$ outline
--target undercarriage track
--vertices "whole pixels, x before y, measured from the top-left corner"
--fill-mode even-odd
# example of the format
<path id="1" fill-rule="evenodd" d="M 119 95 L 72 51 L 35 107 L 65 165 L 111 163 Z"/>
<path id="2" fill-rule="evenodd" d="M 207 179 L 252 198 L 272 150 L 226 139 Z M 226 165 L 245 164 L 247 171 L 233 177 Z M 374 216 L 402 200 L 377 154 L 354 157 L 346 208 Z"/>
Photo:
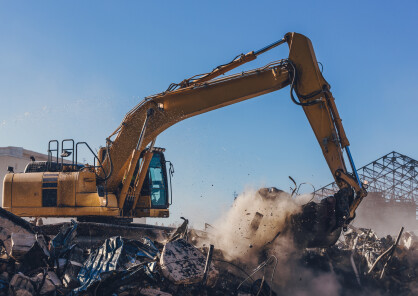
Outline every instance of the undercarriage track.
<path id="1" fill-rule="evenodd" d="M 137 239 L 140 237 L 147 237 L 154 241 L 162 241 L 169 237 L 171 233 L 176 229 L 171 227 L 152 225 L 138 223 L 122 224 L 101 223 L 95 222 L 77 222 L 77 235 L 75 239 L 76 243 L 83 245 L 100 245 L 105 240 L 110 237 L 119 236 L 130 239 Z M 63 227 L 67 227 L 71 225 L 70 221 L 61 223 L 49 224 L 38 226 L 42 233 L 51 237 L 57 235 Z"/>

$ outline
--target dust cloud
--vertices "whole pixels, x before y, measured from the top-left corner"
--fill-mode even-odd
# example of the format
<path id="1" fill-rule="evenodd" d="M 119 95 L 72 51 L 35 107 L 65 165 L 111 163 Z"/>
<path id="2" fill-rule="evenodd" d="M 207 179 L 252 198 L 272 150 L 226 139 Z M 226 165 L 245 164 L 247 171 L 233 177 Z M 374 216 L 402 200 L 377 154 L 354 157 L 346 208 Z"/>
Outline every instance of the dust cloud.
<path id="1" fill-rule="evenodd" d="M 213 229 L 210 229 L 210 239 L 212 244 L 222 251 L 225 257 L 231 260 L 238 259 L 243 260 L 251 258 L 263 248 L 267 245 L 277 241 L 284 229 L 286 220 L 291 215 L 301 211 L 301 205 L 305 203 L 311 199 L 311 195 L 305 195 L 292 198 L 290 194 L 273 188 L 267 189 L 260 190 L 248 189 L 237 197 L 232 207 L 213 224 Z M 265 190 L 264 194 L 261 190 Z"/>
<path id="2" fill-rule="evenodd" d="M 269 284 L 274 290 L 293 295 L 321 295 L 330 296 L 339 294 L 341 287 L 334 274 L 327 272 L 315 273 L 301 264 L 302 251 L 294 246 L 292 237 L 286 235 L 286 226 L 289 216 L 298 213 L 302 210 L 302 206 L 312 200 L 313 195 L 308 194 L 292 196 L 288 193 L 272 188 L 264 188 L 259 190 L 248 189 L 237 197 L 231 208 L 215 222 L 209 232 L 209 241 L 204 242 L 213 244 L 220 250 L 225 258 L 245 265 L 254 267 L 273 258 L 270 263 L 263 271 Z"/>
<path id="3" fill-rule="evenodd" d="M 365 286 L 363 291 L 359 291 L 353 274 L 343 261 L 332 262 L 326 249 L 302 249 L 294 245 L 292 234 L 288 227 L 291 216 L 300 213 L 305 205 L 314 198 L 311 194 L 293 196 L 290 194 L 274 188 L 263 188 L 258 190 L 254 189 L 248 189 L 238 196 L 231 207 L 206 231 L 207 236 L 202 236 L 196 245 L 199 246 L 213 244 L 226 260 L 236 263 L 249 273 L 255 271 L 254 278 L 264 278 L 270 287 L 281 295 L 313 296 L 350 295 L 352 291 L 356 291 L 357 295 L 380 295 L 380 290 L 371 285 L 369 289 Z M 415 286 L 409 289 L 415 291 Z M 411 266 L 417 265 L 412 261 Z M 347 274 L 351 275 L 346 278 Z"/>

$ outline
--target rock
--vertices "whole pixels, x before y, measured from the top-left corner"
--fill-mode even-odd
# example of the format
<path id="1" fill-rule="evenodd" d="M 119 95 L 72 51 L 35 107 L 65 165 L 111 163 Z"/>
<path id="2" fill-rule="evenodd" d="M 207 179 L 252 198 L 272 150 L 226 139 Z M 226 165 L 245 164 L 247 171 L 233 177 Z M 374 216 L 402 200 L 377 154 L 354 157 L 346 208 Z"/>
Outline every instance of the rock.
<path id="1" fill-rule="evenodd" d="M 49 251 L 48 251 L 44 237 L 42 235 L 34 234 L 13 233 L 11 237 L 12 244 L 12 248 L 10 256 L 19 262 L 25 264 L 20 264 L 19 270 L 22 272 L 26 272 L 39 267 L 46 267 L 48 258 L 50 257 Z"/>
<path id="2" fill-rule="evenodd" d="M 48 271 L 47 276 L 48 279 L 53 283 L 55 287 L 58 287 L 62 286 L 62 283 L 58 276 L 57 276 L 55 272 L 51 271 Z"/>
<path id="3" fill-rule="evenodd" d="M 31 278 L 31 279 L 36 285 L 40 295 L 55 295 L 56 287 L 55 283 L 54 282 L 58 284 L 58 286 L 61 286 L 60 281 L 54 272 L 47 272 L 46 274 L 42 273 L 37 274 L 35 277 Z"/>
<path id="4" fill-rule="evenodd" d="M 18 234 L 34 235 L 35 233 L 31 224 L 25 220 L 1 208 L 0 209 L 0 241 L 2 241 L 6 250 L 7 254 L 10 254 L 12 250 L 12 243 L 11 238 L 13 234 L 17 235 Z"/>
<path id="5" fill-rule="evenodd" d="M 415 247 L 418 246 L 418 238 L 413 232 L 409 232 L 407 231 L 405 232 L 404 232 L 401 238 L 400 245 L 404 247 L 409 250 L 410 249 L 415 246 Z"/>
<path id="6" fill-rule="evenodd" d="M 36 240 L 35 234 L 27 233 L 12 233 L 11 238 L 11 252 L 9 253 L 11 257 L 12 257 L 16 260 L 20 260 L 24 258 L 24 257 L 29 251 L 33 246 L 35 244 Z"/>
<path id="7" fill-rule="evenodd" d="M 35 295 L 35 289 L 32 283 L 30 278 L 20 273 L 16 274 L 15 274 L 10 282 L 9 287 L 9 295 L 22 296 L 30 296 Z"/>
<path id="8" fill-rule="evenodd" d="M 258 229 L 260 224 L 263 217 L 263 214 L 256 212 L 254 216 L 252 221 L 251 222 L 250 227 L 253 232 L 256 232 Z"/>
<path id="9" fill-rule="evenodd" d="M 149 296 L 172 296 L 172 294 L 158 290 L 159 289 L 148 288 L 146 289 L 141 289 L 140 291 L 140 295 Z"/>

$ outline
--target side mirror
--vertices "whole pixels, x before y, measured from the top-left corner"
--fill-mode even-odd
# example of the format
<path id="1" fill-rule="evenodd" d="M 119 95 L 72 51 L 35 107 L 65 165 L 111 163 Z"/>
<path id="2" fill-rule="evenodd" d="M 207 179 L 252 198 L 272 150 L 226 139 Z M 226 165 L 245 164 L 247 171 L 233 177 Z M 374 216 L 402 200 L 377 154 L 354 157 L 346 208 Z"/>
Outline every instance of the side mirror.
<path id="1" fill-rule="evenodd" d="M 7 171 L 8 169 L 8 173 L 14 173 L 14 168 L 12 166 L 8 166 Z"/>

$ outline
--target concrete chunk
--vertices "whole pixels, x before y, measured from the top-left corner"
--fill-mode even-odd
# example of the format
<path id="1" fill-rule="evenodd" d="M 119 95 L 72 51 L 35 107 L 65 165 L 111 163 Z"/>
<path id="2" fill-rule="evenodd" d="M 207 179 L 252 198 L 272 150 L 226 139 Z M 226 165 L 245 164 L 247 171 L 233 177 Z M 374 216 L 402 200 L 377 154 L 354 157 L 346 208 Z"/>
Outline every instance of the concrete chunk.
<path id="1" fill-rule="evenodd" d="M 10 282 L 9 289 L 9 295 L 22 296 L 30 296 L 35 295 L 35 290 L 30 278 L 20 273 L 16 274 L 15 274 Z"/>
<path id="2" fill-rule="evenodd" d="M 175 284 L 195 284 L 201 282 L 203 278 L 206 259 L 204 255 L 195 247 L 183 239 L 179 239 L 168 243 L 165 245 L 161 256 L 160 263 L 163 275 Z M 207 285 L 210 286 L 215 285 L 218 274 L 218 272 L 211 263 L 207 278 Z"/>
<path id="3" fill-rule="evenodd" d="M 12 242 L 11 240 L 12 234 L 24 234 L 29 235 L 34 233 L 33 229 L 29 222 L 1 208 L 0 209 L 0 242 L 2 240 L 8 255 L 12 250 Z"/>
<path id="4" fill-rule="evenodd" d="M 25 255 L 26 255 L 36 242 L 36 238 L 34 234 L 26 233 L 12 233 L 11 236 L 11 249 L 10 256 L 17 260 L 19 260 L 23 259 Z"/>
<path id="5" fill-rule="evenodd" d="M 172 296 L 172 294 L 155 289 L 151 288 L 147 288 L 145 289 L 141 289 L 140 291 L 140 295 L 147 296 Z"/>

